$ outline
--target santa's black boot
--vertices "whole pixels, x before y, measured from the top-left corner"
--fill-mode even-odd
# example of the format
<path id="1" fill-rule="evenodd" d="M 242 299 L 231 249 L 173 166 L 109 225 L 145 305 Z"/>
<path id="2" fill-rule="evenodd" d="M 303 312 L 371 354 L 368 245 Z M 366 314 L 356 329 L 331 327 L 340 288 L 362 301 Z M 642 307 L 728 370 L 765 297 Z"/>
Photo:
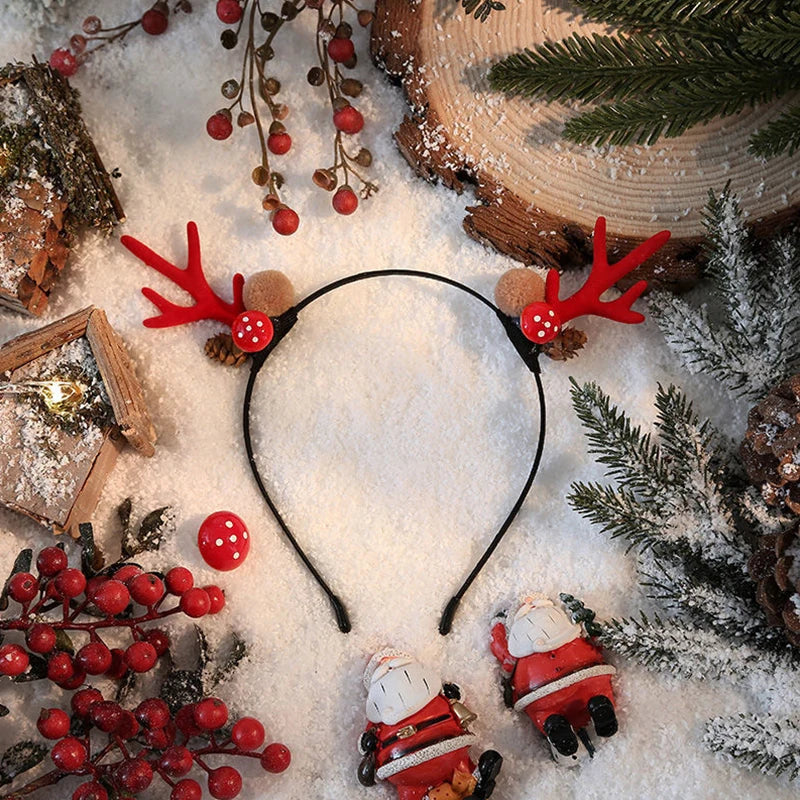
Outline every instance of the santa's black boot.
<path id="1" fill-rule="evenodd" d="M 601 737 L 610 737 L 617 733 L 618 729 L 618 724 L 613 704 L 607 696 L 599 695 L 591 698 L 588 703 L 588 709 L 594 724 L 596 734 Z"/>
<path id="2" fill-rule="evenodd" d="M 501 769 L 503 760 L 502 756 L 497 752 L 493 750 L 488 750 L 483 752 L 479 759 L 475 774 L 478 780 L 476 786 L 471 795 L 465 800 L 487 800 L 492 794 L 495 788 L 495 780 Z"/>
<path id="3" fill-rule="evenodd" d="M 561 715 L 553 714 L 544 722 L 544 732 L 553 748 L 562 756 L 572 756 L 577 752 L 579 745 L 577 737 L 571 725 L 567 719 Z"/>

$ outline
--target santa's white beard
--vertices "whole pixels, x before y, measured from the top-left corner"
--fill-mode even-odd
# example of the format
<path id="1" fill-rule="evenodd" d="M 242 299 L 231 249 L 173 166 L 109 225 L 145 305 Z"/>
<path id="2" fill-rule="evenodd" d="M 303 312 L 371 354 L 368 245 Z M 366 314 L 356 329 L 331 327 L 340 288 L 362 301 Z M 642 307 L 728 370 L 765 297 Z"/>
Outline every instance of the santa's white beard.
<path id="1" fill-rule="evenodd" d="M 366 707 L 366 714 L 370 722 L 394 725 L 424 708 L 442 689 L 441 680 L 436 673 L 417 662 L 404 659 L 395 659 L 390 662 L 388 671 L 372 683 L 369 690 Z"/>
<path id="2" fill-rule="evenodd" d="M 515 658 L 521 658 L 534 653 L 549 652 L 578 637 L 581 632 L 580 626 L 573 623 L 563 611 L 551 605 L 546 605 L 533 608 L 515 619 L 508 634 L 508 651 Z"/>

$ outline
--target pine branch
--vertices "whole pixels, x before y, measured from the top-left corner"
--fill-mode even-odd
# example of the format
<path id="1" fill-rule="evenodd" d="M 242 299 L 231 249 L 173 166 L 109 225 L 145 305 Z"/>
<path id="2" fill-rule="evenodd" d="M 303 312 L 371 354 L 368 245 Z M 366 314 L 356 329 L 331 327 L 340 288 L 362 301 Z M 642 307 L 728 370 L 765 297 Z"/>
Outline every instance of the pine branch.
<path id="1" fill-rule="evenodd" d="M 580 8 L 586 16 L 596 20 L 625 27 L 659 26 L 702 23 L 711 21 L 729 25 L 734 21 L 748 22 L 756 15 L 772 12 L 782 7 L 785 3 L 772 0 L 627 0 L 623 2 L 616 0 L 579 0 Z"/>
<path id="2" fill-rule="evenodd" d="M 786 772 L 792 781 L 800 775 L 800 727 L 795 719 L 780 720 L 771 715 L 762 718 L 752 715 L 741 714 L 733 717 L 717 717 L 707 723 L 703 742 L 712 750 L 740 763 L 745 767 L 767 774 L 780 775 Z"/>
<path id="3" fill-rule="evenodd" d="M 784 152 L 791 156 L 800 148 L 800 104 L 792 107 L 751 136 L 749 147 L 750 152 L 754 155 L 765 158 L 769 158 Z"/>
<path id="4" fill-rule="evenodd" d="M 800 65 L 800 10 L 788 10 L 782 16 L 772 15 L 762 18 L 754 17 L 752 22 L 743 29 L 740 36 L 740 40 L 744 48 L 753 55 L 766 58 L 783 63 Z"/>

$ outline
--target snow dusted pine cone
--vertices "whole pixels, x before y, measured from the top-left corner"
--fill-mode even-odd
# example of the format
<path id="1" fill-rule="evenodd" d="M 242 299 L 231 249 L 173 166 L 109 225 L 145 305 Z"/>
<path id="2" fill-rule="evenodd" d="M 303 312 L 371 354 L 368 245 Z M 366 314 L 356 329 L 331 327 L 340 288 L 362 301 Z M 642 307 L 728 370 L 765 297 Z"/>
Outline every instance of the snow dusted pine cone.
<path id="1" fill-rule="evenodd" d="M 800 523 L 791 529 L 776 535 L 772 534 L 761 537 L 759 547 L 748 562 L 748 570 L 752 579 L 757 582 L 756 599 L 765 610 L 770 624 L 785 629 L 786 637 L 794 645 L 800 648 Z"/>
<path id="2" fill-rule="evenodd" d="M 784 503 L 794 513 L 800 515 L 800 373 L 789 378 L 770 391 L 768 395 L 749 412 L 748 428 L 740 453 L 749 478 L 761 491 L 767 503 L 774 505 Z"/>

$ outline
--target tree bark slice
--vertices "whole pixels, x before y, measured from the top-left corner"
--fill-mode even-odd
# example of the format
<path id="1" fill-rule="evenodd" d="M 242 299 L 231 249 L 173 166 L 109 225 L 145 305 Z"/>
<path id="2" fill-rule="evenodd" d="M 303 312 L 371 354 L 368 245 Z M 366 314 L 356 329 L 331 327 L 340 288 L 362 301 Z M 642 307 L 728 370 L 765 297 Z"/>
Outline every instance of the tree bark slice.
<path id="1" fill-rule="evenodd" d="M 547 40 L 559 40 L 575 32 L 603 31 L 602 26 L 586 22 L 574 6 L 563 0 L 522 0 L 492 14 L 485 24 L 466 16 L 455 0 L 377 0 L 371 45 L 373 60 L 403 87 L 411 110 L 394 135 L 399 149 L 418 175 L 462 193 L 466 184 L 474 185 L 478 205 L 468 207 L 463 226 L 470 236 L 525 264 L 547 267 L 585 265 L 590 259 L 591 232 L 597 215 L 608 217 L 609 256 L 616 259 L 664 227 L 674 232 L 671 242 L 630 279 L 648 278 L 653 284 L 679 290 L 694 284 L 701 271 L 702 216 L 709 190 L 721 191 L 729 180 L 759 234 L 769 234 L 800 218 L 800 172 L 787 155 L 762 162 L 746 153 L 749 134 L 782 112 L 785 105 L 779 102 L 693 128 L 678 139 L 661 139 L 652 147 L 593 148 L 572 144 L 560 137 L 564 121 L 573 111 L 560 104 L 508 98 L 489 89 L 486 75 L 491 64 L 505 55 Z"/>

